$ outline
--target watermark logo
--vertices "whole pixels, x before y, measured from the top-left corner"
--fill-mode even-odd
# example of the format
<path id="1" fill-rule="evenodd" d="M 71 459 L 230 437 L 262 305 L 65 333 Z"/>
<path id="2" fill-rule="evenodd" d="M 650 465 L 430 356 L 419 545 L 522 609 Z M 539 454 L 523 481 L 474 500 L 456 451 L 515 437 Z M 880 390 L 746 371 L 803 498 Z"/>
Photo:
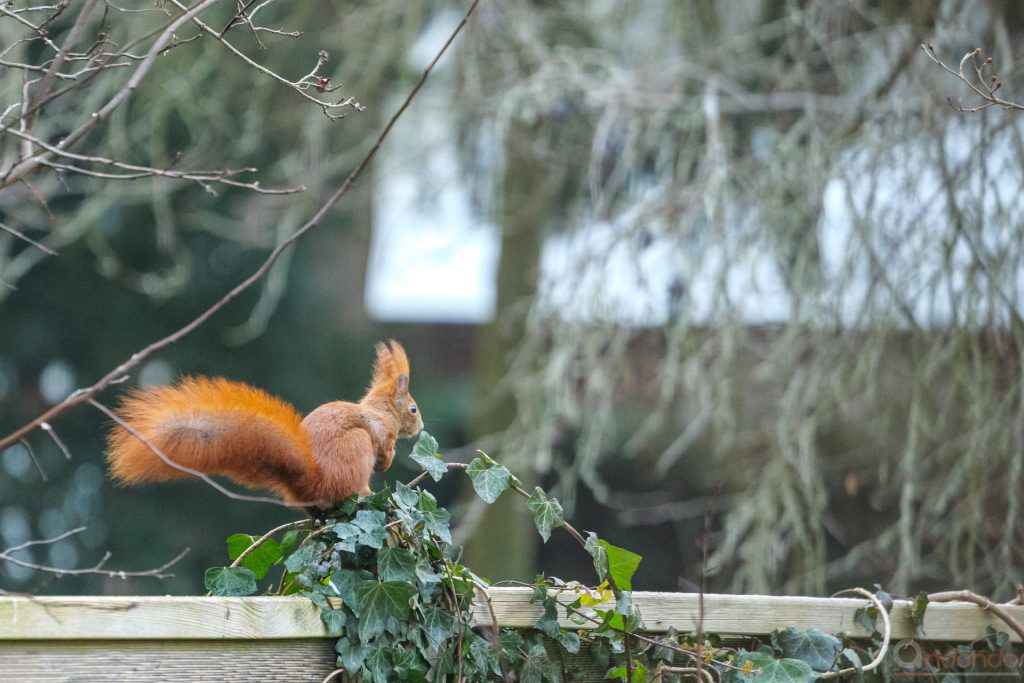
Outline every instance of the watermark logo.
<path id="1" fill-rule="evenodd" d="M 952 674 L 961 677 L 1005 677 L 1018 679 L 1022 677 L 1024 656 L 1009 649 L 1003 648 L 991 649 L 972 646 L 947 647 L 942 649 L 927 645 L 912 639 L 905 639 L 891 645 L 890 656 L 893 667 L 892 674 L 895 679 L 908 679 L 916 677 L 931 677 Z"/>

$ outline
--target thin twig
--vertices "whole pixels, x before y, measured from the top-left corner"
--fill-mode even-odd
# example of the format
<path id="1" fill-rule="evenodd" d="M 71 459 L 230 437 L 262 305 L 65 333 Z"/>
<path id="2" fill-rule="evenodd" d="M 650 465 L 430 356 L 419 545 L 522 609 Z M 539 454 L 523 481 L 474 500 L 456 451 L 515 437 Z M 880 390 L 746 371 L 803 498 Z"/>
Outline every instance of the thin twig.
<path id="1" fill-rule="evenodd" d="M 59 437 L 53 427 L 48 423 L 44 422 L 39 426 L 43 431 L 48 434 L 62 452 L 66 459 L 70 461 L 72 458 L 70 451 Z"/>
<path id="2" fill-rule="evenodd" d="M 36 545 L 46 545 L 53 544 L 84 531 L 87 527 L 78 527 L 51 538 L 38 540 L 31 540 L 6 549 L 0 552 L 0 561 L 4 561 L 33 570 L 60 575 L 74 575 L 97 574 L 115 578 L 142 577 L 167 578 L 174 575 L 163 572 L 181 560 L 191 549 L 186 548 L 174 558 L 160 566 L 152 569 L 136 571 L 112 570 L 103 568 L 112 555 L 109 551 L 91 568 L 68 569 L 39 564 L 13 557 L 12 554 Z"/>
<path id="3" fill-rule="evenodd" d="M 950 105 L 959 112 L 976 112 L 994 106 L 1024 111 L 1024 105 L 997 97 L 994 93 L 1003 85 L 993 73 L 986 81 L 985 70 L 992 66 L 992 59 L 988 58 L 979 65 L 977 59 L 982 53 L 981 48 L 977 48 L 963 56 L 956 71 L 945 64 L 936 54 L 932 44 L 922 44 L 921 48 L 934 63 L 969 87 L 977 95 L 986 103 L 969 109 L 947 98 Z M 976 83 L 965 74 L 965 68 L 969 62 L 975 73 Z"/>
<path id="4" fill-rule="evenodd" d="M 250 0 L 234 14 L 231 19 L 222 30 L 220 34 L 222 38 L 234 24 L 238 21 L 245 18 L 246 13 L 257 0 Z"/>
<path id="5" fill-rule="evenodd" d="M 3 230 L 15 236 L 50 256 L 58 256 L 57 252 L 42 244 L 28 237 L 21 232 L 3 223 L 0 223 L 0 230 Z"/>
<path id="6" fill-rule="evenodd" d="M 197 18 L 193 21 L 199 28 L 216 39 L 235 55 L 251 67 L 261 72 L 298 93 L 303 97 L 319 105 L 325 114 L 332 119 L 344 118 L 344 114 L 332 114 L 331 110 L 350 107 L 362 112 L 364 108 L 359 102 L 350 97 L 338 102 L 331 102 L 319 99 L 305 92 L 308 88 L 302 87 L 302 81 L 294 82 L 282 76 L 253 60 L 225 39 L 222 34 Z M 179 0 L 170 0 L 181 9 L 185 7 Z M 466 16 L 472 13 L 472 7 Z"/>
<path id="7" fill-rule="evenodd" d="M 203 0 L 166 26 L 122 88 L 105 104 L 93 113 L 75 129 L 66 135 L 57 145 L 60 149 L 68 149 L 94 128 L 109 117 L 135 90 L 153 67 L 155 61 L 172 38 L 176 30 L 193 18 L 218 2 L 218 0 Z M 40 166 L 40 161 L 49 158 L 53 153 L 34 156 L 22 160 L 12 166 L 0 180 L 0 189 L 8 186 L 19 180 Z"/>
<path id="8" fill-rule="evenodd" d="M 448 571 L 448 577 L 450 594 L 456 617 L 456 622 L 458 631 L 457 650 L 456 656 L 458 663 L 458 667 L 456 679 L 456 683 L 462 683 L 463 679 L 462 671 L 463 649 L 463 631 L 462 627 L 463 623 L 462 613 L 454 583 L 454 577 L 450 560 L 444 558 Z"/>
<path id="9" fill-rule="evenodd" d="M 274 535 L 289 528 L 298 528 L 309 523 L 309 520 L 304 519 L 283 524 L 267 532 L 239 554 L 229 567 L 236 567 L 240 565 L 249 554 L 259 547 Z"/>
<path id="10" fill-rule="evenodd" d="M 49 480 L 47 475 L 30 444 L 25 438 L 20 441 L 40 475 L 43 482 L 48 482 Z"/>

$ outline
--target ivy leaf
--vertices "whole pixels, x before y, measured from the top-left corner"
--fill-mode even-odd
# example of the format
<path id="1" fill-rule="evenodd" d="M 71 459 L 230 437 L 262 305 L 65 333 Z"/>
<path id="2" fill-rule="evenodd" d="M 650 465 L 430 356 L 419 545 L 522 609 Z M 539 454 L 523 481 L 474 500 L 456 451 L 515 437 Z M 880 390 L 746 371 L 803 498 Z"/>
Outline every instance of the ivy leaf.
<path id="1" fill-rule="evenodd" d="M 560 503 L 555 499 L 548 499 L 541 487 L 536 487 L 534 492 L 529 498 L 526 503 L 533 516 L 537 529 L 545 543 L 549 540 L 551 529 L 564 525 L 563 511 Z"/>
<path id="2" fill-rule="evenodd" d="M 550 660 L 546 651 L 543 645 L 539 643 L 535 643 L 526 654 L 519 669 L 519 679 L 520 683 L 541 683 L 550 668 Z"/>
<path id="3" fill-rule="evenodd" d="M 417 504 L 419 497 L 418 493 L 409 487 L 402 483 L 398 482 L 394 493 L 392 497 L 399 508 L 406 509 L 414 508 Z"/>
<path id="4" fill-rule="evenodd" d="M 608 559 L 606 549 L 600 544 L 599 539 L 593 532 L 589 532 L 584 547 L 585 551 L 592 555 L 595 571 L 598 576 L 598 580 L 604 581 L 608 575 Z"/>
<path id="5" fill-rule="evenodd" d="M 863 672 L 863 665 L 859 653 L 851 648 L 845 648 L 842 653 L 843 655 L 858 673 L 859 674 Z"/>
<path id="6" fill-rule="evenodd" d="M 335 609 L 328 607 L 321 607 L 319 616 L 327 629 L 329 635 L 334 636 L 338 636 L 346 624 L 347 620 L 347 616 L 343 609 Z"/>
<path id="7" fill-rule="evenodd" d="M 581 644 L 580 637 L 576 632 L 562 631 L 556 637 L 557 640 L 566 651 L 571 654 L 576 654 L 579 652 Z"/>
<path id="8" fill-rule="evenodd" d="M 388 535 L 384 526 L 386 522 L 386 514 L 379 510 L 359 510 L 352 523 L 362 531 L 358 539 L 358 543 L 375 549 L 381 548 Z"/>
<path id="9" fill-rule="evenodd" d="M 377 556 L 379 578 L 386 582 L 393 581 L 413 581 L 417 578 L 416 569 L 416 558 L 409 550 L 399 547 L 382 547 Z"/>
<path id="10" fill-rule="evenodd" d="M 415 572 L 418 580 L 425 584 L 435 584 L 441 582 L 441 578 L 434 570 L 429 562 L 426 558 L 421 557 L 416 560 Z"/>
<path id="11" fill-rule="evenodd" d="M 322 543 L 316 542 L 301 547 L 289 556 L 285 562 L 285 568 L 290 573 L 300 573 L 322 553 L 325 547 Z"/>
<path id="12" fill-rule="evenodd" d="M 337 664 L 352 676 L 361 669 L 367 654 L 367 647 L 361 643 L 357 642 L 353 637 L 350 636 L 339 639 L 335 646 L 335 650 L 339 655 Z"/>
<path id="13" fill-rule="evenodd" d="M 382 582 L 369 580 L 356 584 L 354 589 L 357 596 L 360 609 L 359 638 L 363 643 L 384 632 L 386 622 L 389 617 L 402 621 L 406 619 L 409 611 L 409 601 L 417 592 L 414 586 L 405 582 Z"/>
<path id="14" fill-rule="evenodd" d="M 444 609 L 436 607 L 429 607 L 424 610 L 423 629 L 429 639 L 429 645 L 433 648 L 440 648 L 443 643 L 455 633 L 456 623 L 455 616 L 450 612 Z"/>
<path id="15" fill-rule="evenodd" d="M 556 638 L 561 634 L 561 629 L 558 620 L 556 604 L 554 599 L 546 597 L 542 600 L 544 611 L 542 615 L 535 624 L 534 627 L 542 632 L 550 638 Z"/>
<path id="16" fill-rule="evenodd" d="M 358 527 L 367 531 L 371 531 L 386 524 L 386 512 L 379 510 L 364 510 L 358 510 L 352 523 Z"/>
<path id="17" fill-rule="evenodd" d="M 776 660 L 772 655 L 760 652 L 745 652 L 739 654 L 733 662 L 737 666 L 743 668 L 743 672 L 738 674 L 737 678 L 742 681 L 747 681 L 759 683 L 805 683 L 815 678 L 814 673 L 810 665 L 801 660 L 785 658 Z"/>
<path id="18" fill-rule="evenodd" d="M 424 430 L 420 435 L 420 437 L 409 456 L 428 473 L 435 482 L 440 480 L 447 471 L 447 468 L 443 460 L 438 456 L 438 444 L 436 440 Z"/>
<path id="19" fill-rule="evenodd" d="M 893 607 L 893 599 L 890 593 L 883 590 L 879 583 L 874 584 L 876 591 L 875 596 L 887 612 L 891 612 Z"/>
<path id="20" fill-rule="evenodd" d="M 333 547 L 337 550 L 355 554 L 357 545 L 356 540 L 362 532 L 352 525 L 346 523 L 346 525 L 356 530 L 355 534 L 345 539 L 337 541 Z"/>
<path id="21" fill-rule="evenodd" d="M 299 534 L 298 529 L 291 529 L 285 533 L 279 545 L 279 548 L 282 558 L 286 557 L 292 553 L 297 546 Z"/>
<path id="22" fill-rule="evenodd" d="M 659 643 L 651 650 L 651 658 L 665 660 L 671 665 L 674 660 L 676 652 L 671 646 L 678 646 L 678 637 L 676 629 L 670 626 L 665 635 L 654 639 Z"/>
<path id="23" fill-rule="evenodd" d="M 842 642 L 836 637 L 813 628 L 802 630 L 788 627 L 775 633 L 775 639 L 784 657 L 800 660 L 807 663 L 814 671 L 825 672 L 831 669 L 843 648 Z"/>
<path id="24" fill-rule="evenodd" d="M 502 492 L 509 488 L 510 473 L 508 469 L 502 465 L 496 463 L 489 466 L 480 458 L 476 458 L 466 467 L 466 474 L 470 477 L 475 491 L 486 503 L 492 504 L 499 498 Z"/>
<path id="25" fill-rule="evenodd" d="M 255 573 L 244 567 L 213 567 L 207 569 L 204 576 L 205 587 L 211 591 L 213 595 L 227 597 L 247 596 L 255 593 L 257 589 Z"/>
<path id="26" fill-rule="evenodd" d="M 450 520 L 450 514 L 447 509 L 439 508 L 435 498 L 427 492 L 423 491 L 420 495 L 420 510 L 423 515 L 425 523 L 425 530 L 435 535 L 445 543 L 450 544 L 452 540 L 449 524 Z"/>
<path id="27" fill-rule="evenodd" d="M 390 647 L 385 643 L 378 641 L 371 645 L 368 649 L 366 657 L 363 665 L 365 670 L 371 674 L 373 683 L 388 683 L 388 675 L 391 668 L 389 658 L 389 653 Z M 364 680 L 368 679 L 364 675 Z"/>
<path id="28" fill-rule="evenodd" d="M 608 564 L 608 571 L 616 587 L 620 590 L 632 591 L 631 579 L 641 561 L 641 556 L 630 551 L 612 545 L 603 540 L 597 541 L 605 551 Z"/>
<path id="29" fill-rule="evenodd" d="M 635 609 L 632 599 L 632 592 L 629 590 L 620 590 L 617 596 L 615 608 L 616 612 L 624 616 L 628 616 L 634 613 Z"/>
<path id="30" fill-rule="evenodd" d="M 349 607 L 355 615 L 359 616 L 360 612 L 358 597 L 355 591 L 355 587 L 361 580 L 356 571 L 347 569 L 333 571 L 329 580 L 330 584 L 335 590 L 345 605 Z"/>
<path id="31" fill-rule="evenodd" d="M 268 539 L 245 557 L 242 562 L 242 566 L 252 571 L 257 580 L 263 579 L 271 567 L 281 559 L 282 552 L 277 542 L 272 539 Z M 227 541 L 230 560 L 235 560 L 244 552 L 252 546 L 256 538 L 247 534 L 233 534 Z"/>
<path id="32" fill-rule="evenodd" d="M 470 654 L 480 673 L 485 676 L 489 672 L 500 676 L 500 663 L 496 652 L 493 643 L 479 636 L 475 636 L 470 646 Z"/>
<path id="33" fill-rule="evenodd" d="M 918 636 L 922 638 L 926 636 L 924 629 L 924 618 L 929 602 L 928 594 L 922 590 L 914 599 L 911 604 L 910 614 L 912 623 L 915 625 Z"/>
<path id="34" fill-rule="evenodd" d="M 514 629 L 506 628 L 501 630 L 500 635 L 500 642 L 504 658 L 513 666 L 517 666 L 522 659 L 522 655 L 520 651 L 524 644 L 523 638 L 520 632 Z"/>
<path id="35" fill-rule="evenodd" d="M 627 676 L 630 675 L 630 680 L 626 683 L 646 683 L 647 679 L 647 669 L 639 660 L 633 659 L 631 675 L 626 666 L 622 665 L 611 669 L 606 673 L 605 678 L 612 678 L 627 682 Z"/>
<path id="36" fill-rule="evenodd" d="M 877 624 L 878 612 L 877 607 L 871 606 L 869 607 L 862 607 L 857 609 L 854 614 L 854 621 L 870 634 L 877 632 L 876 628 Z"/>
<path id="37" fill-rule="evenodd" d="M 412 648 L 403 649 L 401 648 L 393 648 L 391 652 L 393 670 L 401 680 L 425 681 L 423 675 L 427 668 L 423 662 Z"/>

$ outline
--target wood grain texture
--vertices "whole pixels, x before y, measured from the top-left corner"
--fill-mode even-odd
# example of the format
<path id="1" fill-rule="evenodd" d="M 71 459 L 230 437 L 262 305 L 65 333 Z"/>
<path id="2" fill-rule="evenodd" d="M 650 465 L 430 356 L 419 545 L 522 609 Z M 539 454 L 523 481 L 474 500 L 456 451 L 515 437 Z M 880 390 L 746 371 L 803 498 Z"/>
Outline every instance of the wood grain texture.
<path id="1" fill-rule="evenodd" d="M 199 681 L 215 681 L 225 683 L 277 682 L 286 683 L 320 683 L 335 667 L 334 642 L 328 639 L 295 640 L 203 641 L 104 641 L 0 641 L 0 680 L 21 683 L 53 683 L 59 681 L 82 683 L 153 683 L 195 683 Z"/>
<path id="2" fill-rule="evenodd" d="M 1 596 L 0 601 L 0 640 L 40 640 L 63 641 L 96 640 L 226 640 L 327 638 L 315 607 L 303 597 L 208 598 L 204 597 L 42 597 Z M 723 595 L 704 595 L 704 631 L 723 634 L 763 635 L 786 625 L 860 637 L 868 635 L 854 622 L 855 610 L 868 604 L 864 599 Z M 925 621 L 926 639 L 946 641 L 969 641 L 984 635 L 988 626 L 1009 631 L 999 620 L 970 603 L 946 603 L 929 605 Z M 672 626 L 681 631 L 695 630 L 700 612 L 697 594 L 638 592 L 633 594 L 649 632 L 662 632 Z M 495 588 L 489 592 L 500 625 L 530 628 L 541 614 L 539 606 L 529 604 L 531 589 Z M 892 613 L 893 639 L 915 637 L 907 601 L 898 601 Z M 480 624 L 489 624 L 492 618 L 483 602 L 474 611 Z M 1024 621 L 1024 606 L 1006 608 L 1016 619 Z M 562 619 L 564 626 L 579 628 L 586 626 Z M 568 603 L 572 596 L 564 595 L 558 599 Z"/>
<path id="3" fill-rule="evenodd" d="M 704 596 L 704 632 L 726 635 L 767 635 L 774 630 L 792 626 L 799 629 L 815 628 L 832 634 L 847 633 L 854 638 L 865 638 L 870 635 L 854 621 L 856 610 L 871 603 L 861 598 L 824 598 L 776 596 L 708 594 Z M 916 633 L 910 617 L 910 601 L 895 601 L 891 616 L 893 640 L 908 638 L 942 641 L 970 641 L 985 635 L 987 626 L 1006 632 L 1011 632 L 1000 620 L 971 603 L 957 602 L 930 604 L 926 610 L 923 637 Z M 643 592 L 633 593 L 634 602 L 640 609 L 647 632 L 664 632 L 671 626 L 682 632 L 695 630 L 700 616 L 700 596 L 696 594 Z M 513 588 L 492 588 L 489 592 L 496 616 L 503 626 L 531 627 L 542 614 L 540 606 L 528 603 L 531 589 Z M 491 624 L 487 607 L 481 604 L 474 610 L 480 624 Z M 1006 611 L 1024 624 L 1024 606 L 1008 606 Z M 580 624 L 561 618 L 562 626 L 587 628 L 587 624 Z M 556 598 L 561 603 L 572 602 L 574 596 L 564 593 Z M 1020 642 L 1016 635 L 1011 633 L 1011 640 Z"/>
<path id="4" fill-rule="evenodd" d="M 255 597 L 237 598 L 166 596 L 126 597 L 59 597 L 55 596 L 17 597 L 2 596 L 0 600 L 0 639 L 40 639 L 61 640 L 116 639 L 135 640 L 158 639 L 279 639 L 325 637 L 325 633 L 316 607 L 304 598 Z"/>

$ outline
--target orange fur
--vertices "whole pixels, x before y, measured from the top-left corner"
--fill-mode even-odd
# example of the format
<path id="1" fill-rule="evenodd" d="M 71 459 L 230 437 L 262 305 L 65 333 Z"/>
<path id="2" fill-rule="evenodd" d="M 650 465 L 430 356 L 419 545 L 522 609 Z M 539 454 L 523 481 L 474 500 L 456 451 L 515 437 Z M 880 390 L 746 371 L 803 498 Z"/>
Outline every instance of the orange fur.
<path id="1" fill-rule="evenodd" d="M 372 384 L 360 403 L 334 402 L 325 404 L 303 419 L 291 405 L 251 386 L 219 378 L 186 378 L 177 385 L 132 392 L 116 411 L 121 419 L 176 463 L 205 474 L 226 476 L 248 487 L 270 489 L 288 501 L 332 505 L 355 493 L 368 494 L 371 472 L 386 470 L 392 462 L 396 437 L 416 435 L 422 428 L 422 420 L 408 389 L 409 363 L 402 345 L 394 342 L 378 345 Z M 107 455 L 113 478 L 124 484 L 169 480 L 190 475 L 167 465 L 140 440 L 119 424 L 108 437 Z"/>
<path id="2" fill-rule="evenodd" d="M 386 344 L 380 341 L 375 348 L 377 356 L 374 366 L 371 384 L 368 390 L 368 394 L 377 392 L 390 396 L 396 394 L 398 378 L 402 375 L 409 376 L 409 362 L 404 348 L 393 339 Z"/>

